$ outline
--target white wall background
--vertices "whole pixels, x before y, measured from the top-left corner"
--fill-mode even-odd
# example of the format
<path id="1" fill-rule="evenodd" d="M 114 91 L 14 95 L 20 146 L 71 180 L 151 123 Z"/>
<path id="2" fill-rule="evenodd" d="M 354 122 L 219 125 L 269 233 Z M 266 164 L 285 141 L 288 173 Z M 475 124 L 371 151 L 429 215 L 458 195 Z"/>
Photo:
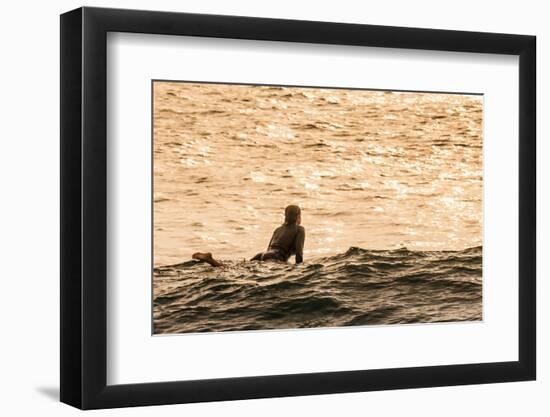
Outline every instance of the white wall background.
<path id="1" fill-rule="evenodd" d="M 0 183 L 3 198 L 0 207 L 0 254 L 3 266 L 0 311 L 2 342 L 0 346 L 0 409 L 2 415 L 24 415 L 36 412 L 47 415 L 75 415 L 78 411 L 58 402 L 59 294 L 59 14 L 82 5 L 78 1 L 64 0 L 55 2 L 11 2 L 3 5 L 0 28 L 2 49 L 0 101 L 1 112 Z M 165 416 L 186 414 L 196 416 L 270 416 L 306 414 L 327 415 L 387 415 L 432 416 L 513 415 L 544 416 L 550 414 L 550 363 L 548 359 L 550 332 L 547 320 L 550 316 L 550 286 L 548 282 L 550 267 L 544 260 L 550 249 L 550 223 L 540 215 L 550 208 L 550 191 L 543 186 L 550 178 L 550 165 L 542 162 L 550 158 L 550 147 L 541 140 L 548 131 L 548 122 L 542 118 L 550 95 L 550 84 L 544 79 L 543 72 L 548 72 L 550 29 L 544 2 L 532 0 L 516 1 L 390 1 L 383 2 L 282 0 L 266 2 L 247 0 L 207 0 L 195 1 L 157 0 L 89 1 L 85 5 L 221 14 L 226 14 L 435 28 L 532 34 L 538 36 L 538 208 L 539 212 L 538 285 L 538 381 L 534 382 L 275 399 L 98 411 L 95 415 Z"/>

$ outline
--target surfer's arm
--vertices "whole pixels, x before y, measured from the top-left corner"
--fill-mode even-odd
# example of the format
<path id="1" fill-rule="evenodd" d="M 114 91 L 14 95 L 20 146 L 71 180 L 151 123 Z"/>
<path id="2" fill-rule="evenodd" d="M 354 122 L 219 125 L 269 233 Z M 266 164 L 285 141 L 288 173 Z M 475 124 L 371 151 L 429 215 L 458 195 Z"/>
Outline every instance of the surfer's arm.
<path id="1" fill-rule="evenodd" d="M 275 238 L 276 231 L 276 229 L 273 233 L 267 248 L 268 250 L 270 249 L 273 242 Z"/>
<path id="2" fill-rule="evenodd" d="M 295 242 L 295 251 L 296 249 L 295 258 L 296 264 L 302 263 L 303 261 L 303 248 L 305 240 L 305 228 L 300 226 L 299 227 L 298 234 L 297 234 Z"/>

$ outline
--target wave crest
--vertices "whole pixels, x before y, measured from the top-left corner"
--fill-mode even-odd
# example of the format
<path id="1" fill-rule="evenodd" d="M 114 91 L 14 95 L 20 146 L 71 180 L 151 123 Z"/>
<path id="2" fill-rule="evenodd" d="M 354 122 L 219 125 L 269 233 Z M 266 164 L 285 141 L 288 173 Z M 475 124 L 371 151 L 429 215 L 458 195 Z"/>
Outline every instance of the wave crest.
<path id="1" fill-rule="evenodd" d="M 312 327 L 473 320 L 481 320 L 482 274 L 482 247 L 478 246 L 458 251 L 413 251 L 406 248 L 387 250 L 370 250 L 358 247 L 351 247 L 343 253 L 316 259 L 309 263 L 298 265 L 277 262 L 225 261 L 227 268 L 215 268 L 194 260 L 154 269 L 154 293 L 153 308 L 155 333 L 170 333 L 239 330 L 249 330 Z"/>

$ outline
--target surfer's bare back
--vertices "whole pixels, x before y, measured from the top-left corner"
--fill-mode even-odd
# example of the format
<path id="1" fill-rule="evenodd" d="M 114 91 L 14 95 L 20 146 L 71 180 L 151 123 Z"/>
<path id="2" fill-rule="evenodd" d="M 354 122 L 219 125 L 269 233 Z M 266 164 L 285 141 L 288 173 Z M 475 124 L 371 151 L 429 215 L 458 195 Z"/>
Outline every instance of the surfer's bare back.
<path id="1" fill-rule="evenodd" d="M 250 261 L 276 261 L 287 262 L 290 257 L 294 254 L 296 264 L 303 263 L 303 249 L 305 238 L 305 229 L 301 224 L 301 210 L 299 206 L 295 205 L 290 205 L 285 208 L 285 222 L 275 230 L 269 243 L 267 251 L 256 254 Z M 212 253 L 208 252 L 203 253 L 197 252 L 191 256 L 194 259 L 205 262 L 215 267 L 220 267 L 225 265 L 223 263 L 213 258 Z"/>

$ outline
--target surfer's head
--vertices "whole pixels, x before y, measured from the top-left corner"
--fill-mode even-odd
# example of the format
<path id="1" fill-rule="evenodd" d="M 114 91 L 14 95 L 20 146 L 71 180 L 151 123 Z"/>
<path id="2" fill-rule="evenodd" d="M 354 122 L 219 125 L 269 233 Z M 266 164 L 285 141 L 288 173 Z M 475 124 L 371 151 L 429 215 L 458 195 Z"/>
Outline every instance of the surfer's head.
<path id="1" fill-rule="evenodd" d="M 288 225 L 297 224 L 299 225 L 301 222 L 301 210 L 299 206 L 295 205 L 290 205 L 285 208 L 285 224 L 290 224 Z"/>

